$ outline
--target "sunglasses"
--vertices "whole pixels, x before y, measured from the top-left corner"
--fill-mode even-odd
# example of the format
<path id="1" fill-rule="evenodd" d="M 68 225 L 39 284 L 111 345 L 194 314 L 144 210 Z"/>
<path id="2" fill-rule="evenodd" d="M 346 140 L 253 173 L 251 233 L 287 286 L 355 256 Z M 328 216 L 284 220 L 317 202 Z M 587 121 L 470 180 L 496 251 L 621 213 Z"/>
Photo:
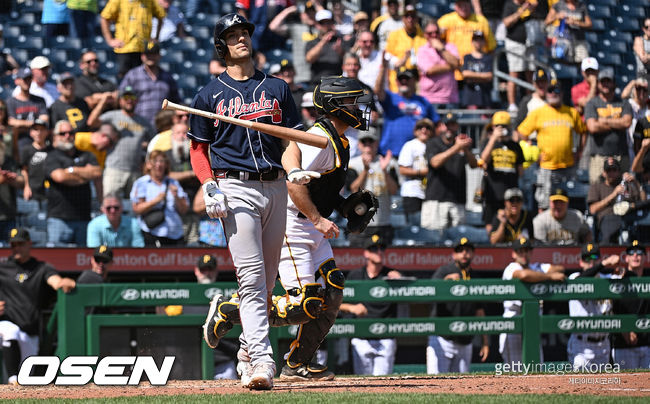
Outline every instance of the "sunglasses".
<path id="1" fill-rule="evenodd" d="M 635 86 L 635 89 L 638 91 L 648 91 L 648 87 L 640 86 Z"/>
<path id="2" fill-rule="evenodd" d="M 561 93 L 561 88 L 557 86 L 551 86 L 553 87 L 549 87 L 547 91 L 550 93 L 559 94 Z"/>
<path id="3" fill-rule="evenodd" d="M 61 136 L 72 135 L 75 133 L 72 131 L 61 131 L 63 132 L 59 132 L 57 135 Z"/>
<path id="4" fill-rule="evenodd" d="M 138 98 L 134 95 L 123 95 L 121 98 L 128 101 L 134 101 Z"/>
<path id="5" fill-rule="evenodd" d="M 644 25 L 643 28 L 648 29 L 650 29 L 650 25 Z"/>
<path id="6" fill-rule="evenodd" d="M 96 263 L 97 262 L 99 264 L 106 264 L 111 262 L 111 261 L 105 258 L 101 257 L 94 257 Z"/>
<path id="7" fill-rule="evenodd" d="M 386 248 L 382 246 L 371 246 L 366 249 L 369 251 L 375 253 L 381 251 L 383 251 L 382 252 L 386 250 Z"/>
<path id="8" fill-rule="evenodd" d="M 83 63 L 87 63 L 88 64 L 93 63 L 97 63 L 100 61 L 96 58 L 94 59 L 90 59 L 83 61 Z"/>
<path id="9" fill-rule="evenodd" d="M 629 255 L 645 255 L 645 251 L 642 249 L 631 249 L 633 250 L 628 250 L 627 253 Z"/>
<path id="10" fill-rule="evenodd" d="M 511 203 L 519 203 L 523 202 L 523 199 L 519 197 L 513 197 L 507 200 Z"/>
<path id="11" fill-rule="evenodd" d="M 587 262 L 590 261 L 595 261 L 599 259 L 601 257 L 597 254 L 592 254 L 588 255 L 584 255 L 581 257 L 583 261 Z"/>
<path id="12" fill-rule="evenodd" d="M 121 206 L 117 205 L 108 205 L 110 206 L 105 206 L 105 209 L 108 211 L 119 211 L 121 208 Z"/>

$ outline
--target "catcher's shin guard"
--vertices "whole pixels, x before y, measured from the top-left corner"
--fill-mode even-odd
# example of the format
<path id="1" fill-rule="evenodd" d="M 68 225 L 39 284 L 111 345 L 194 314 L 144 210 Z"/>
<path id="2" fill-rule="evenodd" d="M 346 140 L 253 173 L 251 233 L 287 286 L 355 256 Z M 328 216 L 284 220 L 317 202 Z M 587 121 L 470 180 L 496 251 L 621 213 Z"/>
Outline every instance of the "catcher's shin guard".
<path id="1" fill-rule="evenodd" d="M 304 364 L 308 364 L 311 359 L 334 323 L 343 299 L 344 276 L 332 258 L 321 265 L 319 269 L 319 274 L 324 278 L 326 283 L 324 304 L 319 317 L 304 324 L 299 327 L 296 339 L 291 344 L 291 348 L 287 358 L 287 364 L 290 368 L 294 368 Z"/>
<path id="2" fill-rule="evenodd" d="M 325 292 L 319 283 L 311 283 L 303 286 L 302 290 L 297 288 L 287 291 L 286 296 L 274 296 L 271 307 L 269 318 L 269 322 L 272 327 L 277 327 L 289 325 L 300 325 L 317 318 L 320 315 L 324 299 Z M 301 301 L 296 304 L 290 302 L 290 296 L 301 296 Z"/>

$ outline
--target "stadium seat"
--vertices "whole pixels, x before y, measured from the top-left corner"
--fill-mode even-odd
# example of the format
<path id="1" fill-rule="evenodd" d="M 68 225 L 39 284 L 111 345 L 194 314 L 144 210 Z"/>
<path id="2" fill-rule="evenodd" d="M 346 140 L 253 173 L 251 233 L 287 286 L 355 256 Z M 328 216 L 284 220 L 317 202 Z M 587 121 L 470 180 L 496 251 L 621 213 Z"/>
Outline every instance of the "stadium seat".
<path id="1" fill-rule="evenodd" d="M 467 211 L 466 212 L 465 219 L 465 223 L 468 225 L 476 227 L 481 227 L 485 226 L 485 224 L 482 217 L 484 212 L 480 211 L 473 211 L 469 210 Z"/>
<path id="2" fill-rule="evenodd" d="M 458 225 L 460 226 L 451 227 L 445 230 L 443 234 L 443 240 L 447 240 L 452 242 L 452 244 L 457 242 L 463 237 L 468 238 L 472 243 L 477 244 L 489 244 L 489 239 L 486 231 L 482 228 L 476 228 L 471 226 L 463 225 Z"/>
<path id="3" fill-rule="evenodd" d="M 194 63 L 191 61 L 186 60 L 182 65 L 183 72 L 194 75 L 199 76 L 208 76 L 209 74 L 208 65 L 205 63 Z"/>
<path id="4" fill-rule="evenodd" d="M 609 19 L 609 23 L 608 26 L 617 30 L 628 32 L 635 32 L 635 33 L 640 31 L 640 25 L 638 20 L 634 18 L 623 17 L 618 15 L 617 17 Z"/>
<path id="5" fill-rule="evenodd" d="M 595 32 L 585 32 L 585 38 L 589 44 L 598 44 L 599 42 L 599 38 L 597 33 Z"/>
<path id="6" fill-rule="evenodd" d="M 175 50 L 191 51 L 194 52 L 197 48 L 197 44 L 195 39 L 193 38 L 182 39 L 177 37 L 173 37 L 170 41 L 164 43 L 162 46 L 168 49 Z"/>
<path id="7" fill-rule="evenodd" d="M 192 28 L 190 32 L 191 36 L 193 37 L 200 40 L 212 40 L 213 36 L 212 30 L 205 26 L 196 26 Z"/>
<path id="8" fill-rule="evenodd" d="M 621 54 L 625 54 L 632 51 L 627 49 L 628 48 L 626 43 L 622 41 L 606 38 L 601 41 L 602 46 L 600 46 L 598 50 L 600 50 L 609 52 L 613 52 Z"/>
<path id="9" fill-rule="evenodd" d="M 649 5 L 648 4 L 647 0 L 621 0 L 621 4 L 631 6 L 637 6 L 646 7 Z"/>
<path id="10" fill-rule="evenodd" d="M 588 0 L 588 1 L 590 4 L 603 6 L 616 7 L 618 4 L 618 0 Z"/>
<path id="11" fill-rule="evenodd" d="M 606 25 L 604 19 L 592 18 L 592 26 L 591 30 L 594 31 L 603 31 L 606 29 Z"/>
<path id="12" fill-rule="evenodd" d="M 643 8 L 644 7 L 632 5 L 624 4 L 617 8 L 617 14 L 623 17 L 628 18 L 632 18 L 641 19 L 645 18 L 646 14 Z M 647 7 L 648 3 L 646 2 L 645 6 Z"/>
<path id="13" fill-rule="evenodd" d="M 571 65 L 567 65 L 559 63 L 552 63 L 552 67 L 555 71 L 557 79 L 574 79 L 579 77 L 580 75 L 576 66 Z"/>
<path id="14" fill-rule="evenodd" d="M 81 50 L 82 48 L 81 40 L 78 38 L 62 36 L 57 36 L 53 43 L 53 47 L 60 49 L 77 50 Z"/>
<path id="15" fill-rule="evenodd" d="M 165 49 L 161 49 L 161 57 L 162 55 L 161 61 L 165 61 L 174 64 L 182 65 L 185 59 L 183 52 L 179 50 Z"/>
<path id="16" fill-rule="evenodd" d="M 436 4 L 431 3 L 417 2 L 416 7 L 419 13 L 427 15 L 427 16 L 436 18 L 441 16 L 443 14 Z"/>
<path id="17" fill-rule="evenodd" d="M 223 15 L 236 12 L 236 7 L 234 2 L 223 1 L 221 5 L 221 14 Z"/>
<path id="18" fill-rule="evenodd" d="M 396 229 L 394 234 L 393 245 L 409 245 L 407 246 L 416 245 L 420 246 L 423 245 L 435 245 L 440 243 L 442 239 L 442 232 L 440 231 L 423 229 L 418 226 L 407 226 L 402 228 Z"/>
<path id="19" fill-rule="evenodd" d="M 588 4 L 587 7 L 589 15 L 592 18 L 607 18 L 611 17 L 612 14 L 610 8 L 607 6 L 591 4 Z"/>
<path id="20" fill-rule="evenodd" d="M 610 29 L 612 30 L 608 30 L 605 34 L 605 37 L 628 43 L 633 43 L 633 37 L 631 33 L 629 32 L 622 32 L 618 30 L 616 30 Z"/>
<path id="21" fill-rule="evenodd" d="M 211 49 L 210 51 L 206 51 L 206 49 L 200 48 L 195 52 L 190 55 L 190 59 L 194 62 L 196 62 L 200 61 L 205 63 L 209 63 L 212 58 L 213 53 L 212 53 Z"/>
<path id="22" fill-rule="evenodd" d="M 597 51 L 596 57 L 600 64 L 606 65 L 619 66 L 622 64 L 622 59 L 620 55 L 616 53 L 607 52 L 601 51 Z"/>
<path id="23" fill-rule="evenodd" d="M 19 14 L 18 18 L 10 21 L 7 25 L 12 25 L 24 27 L 25 26 L 33 26 L 39 22 L 36 17 L 36 14 L 33 12 L 29 12 L 22 10 Z"/>

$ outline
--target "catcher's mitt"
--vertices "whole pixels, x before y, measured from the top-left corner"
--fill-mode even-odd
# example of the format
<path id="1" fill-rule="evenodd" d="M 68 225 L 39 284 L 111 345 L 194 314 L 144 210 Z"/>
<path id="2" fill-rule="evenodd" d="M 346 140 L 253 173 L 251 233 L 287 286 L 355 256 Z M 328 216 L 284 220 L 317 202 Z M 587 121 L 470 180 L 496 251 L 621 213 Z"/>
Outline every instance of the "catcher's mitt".
<path id="1" fill-rule="evenodd" d="M 378 201 L 372 192 L 364 189 L 353 193 L 345 199 L 341 205 L 340 210 L 341 213 L 347 220 L 346 232 L 355 234 L 363 232 L 376 213 L 378 206 Z"/>

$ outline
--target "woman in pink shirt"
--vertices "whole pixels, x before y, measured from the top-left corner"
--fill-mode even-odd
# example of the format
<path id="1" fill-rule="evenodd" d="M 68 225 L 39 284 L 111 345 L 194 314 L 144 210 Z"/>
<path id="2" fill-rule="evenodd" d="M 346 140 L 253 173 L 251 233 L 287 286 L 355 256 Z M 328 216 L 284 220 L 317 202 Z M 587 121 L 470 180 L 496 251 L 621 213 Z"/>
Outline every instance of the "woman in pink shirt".
<path id="1" fill-rule="evenodd" d="M 424 97 L 432 104 L 436 104 L 438 108 L 452 108 L 457 106 L 459 100 L 457 83 L 454 77 L 454 70 L 459 67 L 459 55 L 456 46 L 450 43 L 443 42 L 439 35 L 439 27 L 435 21 L 431 21 L 425 26 L 424 33 L 428 43 L 424 45 L 417 51 L 417 66 L 420 72 L 420 78 L 419 83 L 420 95 Z"/>

